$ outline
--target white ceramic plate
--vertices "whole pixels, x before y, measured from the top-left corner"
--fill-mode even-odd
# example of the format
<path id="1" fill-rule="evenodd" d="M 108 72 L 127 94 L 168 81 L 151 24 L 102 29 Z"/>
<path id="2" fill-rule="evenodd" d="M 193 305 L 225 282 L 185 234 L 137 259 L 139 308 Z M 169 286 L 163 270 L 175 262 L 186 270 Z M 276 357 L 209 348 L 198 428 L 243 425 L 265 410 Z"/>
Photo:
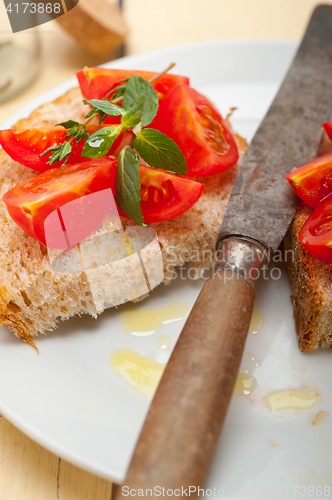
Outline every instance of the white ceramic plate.
<path id="1" fill-rule="evenodd" d="M 119 349 L 128 348 L 164 363 L 171 353 L 158 347 L 157 339 L 161 335 L 169 335 L 173 347 L 184 323 L 184 319 L 162 326 L 154 335 L 142 337 L 131 336 L 120 327 L 120 316 L 126 305 L 116 310 L 108 310 L 96 321 L 88 317 L 72 320 L 60 326 L 57 331 L 37 340 L 40 356 L 31 348 L 18 340 L 5 327 L 0 330 L 0 411 L 21 430 L 43 446 L 80 467 L 116 482 L 122 481 L 150 402 L 149 398 L 133 388 L 109 366 L 109 355 Z M 247 355 L 242 363 L 257 380 L 257 386 L 252 395 L 233 398 L 207 482 L 207 488 L 216 489 L 210 496 L 218 498 L 261 498 L 268 499 L 305 496 L 331 498 L 332 434 L 331 352 L 326 349 L 303 355 L 298 349 L 292 315 L 289 283 L 283 268 L 280 279 L 261 280 L 258 287 L 256 304 L 265 317 L 266 326 L 261 333 L 249 336 L 245 350 L 261 362 L 261 366 L 255 368 Z M 276 92 L 296 49 L 296 44 L 291 42 L 242 40 L 191 45 L 125 58 L 109 65 L 114 67 L 161 70 L 172 61 L 177 62 L 176 72 L 190 76 L 193 86 L 209 96 L 225 114 L 232 105 L 238 107 L 233 119 L 234 128 L 250 140 Z M 297 389 L 310 386 L 320 394 L 322 402 L 312 410 L 271 413 L 264 402 L 264 396 L 271 391 Z M 192 306 L 203 283 L 178 279 L 168 287 L 160 286 L 139 308 L 159 308 L 177 300 Z M 43 102 L 53 99 L 75 84 L 74 79 L 51 90 L 27 106 L 1 126 L 5 128 Z M 329 412 L 325 421 L 312 426 L 312 417 L 322 410 Z"/>

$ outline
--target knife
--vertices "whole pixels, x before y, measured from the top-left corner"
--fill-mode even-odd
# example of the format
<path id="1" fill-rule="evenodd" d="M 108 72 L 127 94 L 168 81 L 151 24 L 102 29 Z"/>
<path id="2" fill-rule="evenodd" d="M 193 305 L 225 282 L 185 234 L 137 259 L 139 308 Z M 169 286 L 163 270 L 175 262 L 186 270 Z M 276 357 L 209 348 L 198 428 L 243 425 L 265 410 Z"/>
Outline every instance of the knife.
<path id="1" fill-rule="evenodd" d="M 296 56 L 277 95 L 254 137 L 242 162 L 217 239 L 218 261 L 213 276 L 205 283 L 187 320 L 162 377 L 139 437 L 124 483 L 127 488 L 118 490 L 117 499 L 127 497 L 129 489 L 143 490 L 143 497 L 155 496 L 155 487 L 165 488 L 168 496 L 182 496 L 185 490 L 193 498 L 198 498 L 198 490 L 204 483 L 231 397 L 242 356 L 254 304 L 254 284 L 261 271 L 278 248 L 291 222 L 297 207 L 297 200 L 284 177 L 293 168 L 308 162 L 317 155 L 322 136 L 322 124 L 330 118 L 332 103 L 332 6 L 320 5 L 314 11 Z"/>

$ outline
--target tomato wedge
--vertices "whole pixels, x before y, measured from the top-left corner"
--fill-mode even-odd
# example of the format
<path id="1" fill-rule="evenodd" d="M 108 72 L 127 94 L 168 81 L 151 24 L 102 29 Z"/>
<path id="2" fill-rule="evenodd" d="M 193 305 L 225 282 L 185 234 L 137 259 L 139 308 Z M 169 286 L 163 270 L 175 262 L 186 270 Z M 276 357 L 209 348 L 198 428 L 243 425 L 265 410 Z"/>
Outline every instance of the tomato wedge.
<path id="1" fill-rule="evenodd" d="M 329 138 L 332 140 L 332 120 L 330 121 L 329 121 L 323 124 L 323 128 L 324 128 Z"/>
<path id="2" fill-rule="evenodd" d="M 91 160 L 86 162 L 48 170 L 25 182 L 14 187 L 2 197 L 7 207 L 10 216 L 19 226 L 31 236 L 50 248 L 63 249 L 70 248 L 84 239 L 96 229 L 103 219 L 111 206 L 112 196 L 110 196 L 110 189 L 114 194 L 117 163 L 117 159 L 113 157 L 108 159 Z"/>
<path id="3" fill-rule="evenodd" d="M 177 84 L 167 95 L 161 103 L 156 117 L 151 125 L 152 128 L 158 129 L 176 142 L 187 160 L 188 176 L 196 176 L 216 174 L 233 166 L 238 161 L 238 153 L 236 144 L 232 134 L 226 122 L 208 99 L 187 85 Z"/>
<path id="4" fill-rule="evenodd" d="M 133 70 L 125 70 L 101 68 L 85 68 L 77 73 L 77 76 L 84 99 L 102 99 L 114 88 L 118 86 L 120 81 L 135 75 L 147 80 L 158 74 L 154 72 Z M 189 85 L 189 79 L 186 77 L 167 73 L 161 77 L 152 84 L 158 93 L 160 103 L 173 87 L 180 83 Z M 107 116 L 103 122 L 105 124 L 117 124 L 121 122 L 121 117 L 113 117 Z"/>
<path id="5" fill-rule="evenodd" d="M 142 77 L 144 79 L 148 80 L 157 75 L 155 72 L 132 70 L 109 69 L 105 68 L 96 67 L 94 68 L 85 68 L 76 74 L 80 85 L 83 96 L 86 99 L 102 99 L 109 91 L 118 86 L 120 81 L 128 78 L 134 75 Z M 180 82 L 189 85 L 189 79 L 186 77 L 167 73 L 158 79 L 153 85 L 159 95 L 159 99 L 162 100 L 171 89 Z"/>
<path id="6" fill-rule="evenodd" d="M 204 186 L 203 184 L 172 174 L 163 170 L 153 168 L 141 165 L 139 170 L 141 182 L 141 206 L 144 222 L 149 223 L 166 221 L 175 218 L 190 209 L 198 200 L 203 192 Z"/>
<path id="7" fill-rule="evenodd" d="M 299 235 L 299 240 L 311 254 L 315 256 L 319 259 L 332 264 L 332 194 L 323 201 L 315 209 L 301 228 Z"/>
<path id="8" fill-rule="evenodd" d="M 326 197 L 332 192 L 332 152 L 319 157 L 304 165 L 298 168 L 293 169 L 286 177 L 292 188 L 299 198 L 306 202 L 310 206 L 315 207 Z"/>
<path id="9" fill-rule="evenodd" d="M 56 164 L 50 165 L 47 164 L 52 153 L 51 152 L 44 156 L 40 155 L 47 149 L 60 144 L 64 142 L 67 131 L 63 126 L 55 126 L 53 127 L 27 129 L 16 129 L 0 130 L 0 144 L 13 160 L 36 171 L 43 172 L 52 168 L 59 167 L 63 164 L 65 160 Z M 68 163 L 71 164 L 90 160 L 81 157 L 84 144 L 84 139 L 78 145 L 73 141 L 73 150 L 68 159 Z M 129 143 L 131 138 L 131 132 L 127 131 L 119 136 L 116 140 L 108 154 L 112 155 L 116 154 L 124 145 Z M 91 135 L 102 127 L 99 126 L 90 126 L 86 127 Z"/>
<path id="10" fill-rule="evenodd" d="M 84 239 L 96 229 L 112 206 L 115 212 L 118 212 L 110 192 L 115 193 L 115 185 L 117 165 L 117 158 L 110 157 L 48 170 L 25 182 L 14 187 L 3 196 L 3 200 L 12 219 L 25 231 L 31 236 L 50 248 L 63 249 L 70 248 Z M 160 222 L 176 217 L 191 208 L 199 198 L 204 188 L 202 184 L 175 175 L 164 171 L 140 165 L 141 189 L 141 205 L 144 222 Z M 120 215 L 127 216 L 119 211 Z"/>

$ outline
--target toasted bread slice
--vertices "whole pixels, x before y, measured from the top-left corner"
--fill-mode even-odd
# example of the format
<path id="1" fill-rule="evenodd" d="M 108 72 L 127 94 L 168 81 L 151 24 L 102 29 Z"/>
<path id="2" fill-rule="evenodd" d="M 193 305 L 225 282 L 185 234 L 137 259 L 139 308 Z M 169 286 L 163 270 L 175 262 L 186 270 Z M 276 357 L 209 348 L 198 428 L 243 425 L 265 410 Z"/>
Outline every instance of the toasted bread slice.
<path id="1" fill-rule="evenodd" d="M 55 328 L 59 320 L 66 320 L 75 315 L 90 314 L 96 317 L 96 311 L 91 291 L 84 272 L 67 274 L 56 272 L 52 269 L 46 247 L 29 236 L 12 221 L 8 214 L 4 202 L 0 202 L 0 323 L 7 326 L 16 336 L 33 345 L 35 336 Z M 149 225 L 156 230 L 161 249 L 164 269 L 164 284 L 169 283 L 174 275 L 174 268 L 189 262 L 199 270 L 213 266 L 214 248 L 219 226 L 224 214 L 237 172 L 238 164 L 230 169 L 218 175 L 196 179 L 205 184 L 204 192 L 197 204 L 184 214 L 170 221 Z M 45 104 L 31 114 L 29 118 L 21 120 L 16 124 L 16 128 L 26 128 L 50 126 L 68 119 L 82 121 L 86 111 L 79 88 L 75 88 L 52 103 Z M 2 149 L 0 155 L 0 198 L 13 186 L 35 176 L 35 172 L 13 161 Z M 121 287 L 126 280 L 134 282 L 135 276 L 127 275 L 124 265 L 119 261 L 117 269 L 106 284 L 109 296 L 116 295 L 117 303 L 121 303 Z M 246 140 L 236 136 L 241 158 L 246 148 Z M 151 263 L 154 255 L 149 255 Z M 125 219 L 127 224 L 133 224 Z"/>
<path id="2" fill-rule="evenodd" d="M 313 210 L 313 209 L 300 200 L 297 211 L 284 241 L 284 245 L 287 251 L 287 266 L 292 288 L 292 296 L 293 310 L 300 351 L 311 351 L 320 345 L 328 349 L 332 344 L 332 264 L 328 264 L 311 255 L 298 240 L 299 231 Z M 320 148 L 320 154 L 326 153 L 332 149 L 332 143 L 325 135 Z"/>

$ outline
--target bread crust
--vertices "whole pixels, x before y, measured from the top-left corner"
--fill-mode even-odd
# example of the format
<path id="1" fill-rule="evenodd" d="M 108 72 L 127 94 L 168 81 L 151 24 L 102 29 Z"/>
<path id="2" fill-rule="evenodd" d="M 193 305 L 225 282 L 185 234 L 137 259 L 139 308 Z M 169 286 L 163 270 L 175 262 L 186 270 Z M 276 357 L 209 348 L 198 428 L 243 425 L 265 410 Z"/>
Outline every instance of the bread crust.
<path id="1" fill-rule="evenodd" d="M 60 320 L 65 320 L 75 315 L 90 314 L 96 317 L 93 300 L 86 283 L 84 274 L 63 277 L 55 276 L 51 267 L 44 247 L 27 235 L 9 218 L 5 205 L 0 200 L 0 256 L 0 324 L 6 326 L 19 338 L 35 347 L 34 339 L 36 335 L 54 329 Z M 237 174 L 239 164 L 220 174 L 196 179 L 206 185 L 201 198 L 195 206 L 183 215 L 171 221 L 151 225 L 157 232 L 162 251 L 165 284 L 169 284 L 176 273 L 176 267 L 188 263 L 198 271 L 197 275 L 213 265 L 214 246 L 218 230 Z M 332 265 L 323 263 L 307 252 L 298 239 L 298 233 L 313 209 L 301 202 L 284 241 L 285 248 L 288 252 L 287 267 L 291 282 L 294 317 L 300 351 L 311 351 L 319 346 L 330 347 L 332 343 Z M 27 118 L 19 120 L 13 128 L 26 128 L 50 126 L 70 118 L 82 121 L 86 112 L 79 88 L 74 88 L 52 102 L 42 105 Z M 16 184 L 32 177 L 37 173 L 16 163 L 0 149 L 0 197 Z M 241 159 L 248 145 L 243 138 L 235 134 Z M 332 143 L 325 137 L 322 143 L 320 154 L 332 149 Z M 46 283 L 52 292 L 38 295 L 40 283 L 43 292 Z M 133 221 L 126 221 L 128 225 L 133 225 Z"/>
<path id="2" fill-rule="evenodd" d="M 302 201 L 300 201 L 298 208 L 288 232 L 284 240 L 284 246 L 287 251 L 287 268 L 291 283 L 293 312 L 300 351 L 311 351 L 321 346 L 327 348 L 332 345 L 332 264 L 325 263 L 309 253 L 300 242 L 298 238 L 299 233 L 304 223 L 314 210 Z M 320 148 L 320 155 L 332 150 L 332 143 L 325 135 Z"/>
<path id="3" fill-rule="evenodd" d="M 97 317 L 92 295 L 84 272 L 75 274 L 63 274 L 54 272 L 49 261 L 46 248 L 21 230 L 10 218 L 5 205 L 1 199 L 0 204 L 0 323 L 10 329 L 16 336 L 34 346 L 34 336 L 55 328 L 60 320 L 65 320 L 76 315 L 88 314 Z M 203 194 L 194 207 L 177 218 L 170 221 L 149 225 L 156 230 L 161 249 L 164 268 L 164 283 L 168 284 L 174 277 L 176 267 L 189 263 L 198 270 L 197 279 L 199 272 L 214 265 L 215 241 L 238 170 L 239 163 L 225 172 L 206 178 L 198 178 L 205 186 Z M 74 88 L 54 101 L 41 106 L 28 117 L 19 121 L 13 128 L 28 128 L 50 126 L 68 119 L 82 121 L 87 111 L 82 102 L 82 96 L 79 88 Z M 13 186 L 34 176 L 39 173 L 20 165 L 12 160 L 4 151 L 0 149 L 0 197 Z M 241 159 L 247 146 L 244 139 L 236 135 Z M 118 283 L 114 286 L 121 286 L 121 274 L 119 269 Z M 136 224 L 124 218 L 123 223 L 129 225 Z"/>
<path id="4" fill-rule="evenodd" d="M 328 291 L 332 289 L 332 265 L 324 263 L 310 254 L 298 240 L 298 235 L 302 226 L 313 210 L 308 206 L 301 202 L 288 232 L 284 240 L 285 249 L 290 251 L 287 255 L 287 267 L 291 283 L 293 311 L 299 346 L 301 351 L 311 351 L 315 349 L 320 345 L 324 347 L 330 347 L 332 343 L 332 306 Z"/>

